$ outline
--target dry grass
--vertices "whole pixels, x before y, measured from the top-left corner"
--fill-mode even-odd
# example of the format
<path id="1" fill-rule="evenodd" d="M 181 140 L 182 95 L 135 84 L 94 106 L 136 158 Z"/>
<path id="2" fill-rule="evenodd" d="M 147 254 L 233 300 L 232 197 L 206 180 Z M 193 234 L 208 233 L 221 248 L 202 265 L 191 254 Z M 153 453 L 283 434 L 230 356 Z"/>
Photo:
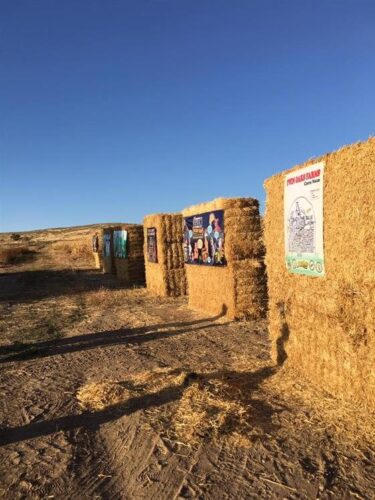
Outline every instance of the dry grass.
<path id="1" fill-rule="evenodd" d="M 300 419 L 305 419 L 305 423 L 314 426 L 317 430 L 322 429 L 325 433 L 329 434 L 342 443 L 346 443 L 350 447 L 367 445 L 371 443 L 375 447 L 375 413 L 364 404 L 354 405 L 350 402 L 333 397 L 323 390 L 313 386 L 307 381 L 301 378 L 298 371 L 291 368 L 283 367 L 276 375 L 265 382 L 264 389 L 269 392 L 282 394 L 297 406 L 307 411 L 299 413 Z M 308 420 L 305 414 L 309 415 Z"/>
<path id="2" fill-rule="evenodd" d="M 26 302 L 21 302 L 13 305 L 11 310 L 6 305 L 0 304 L 0 331 L 2 342 L 6 341 L 12 343 L 25 344 L 56 339 L 62 336 L 65 332 L 70 330 L 85 318 L 85 304 L 83 298 L 79 293 L 70 297 L 48 298 L 39 301 L 37 306 Z"/>
<path id="3" fill-rule="evenodd" d="M 131 377 L 125 382 L 112 381 L 98 382 L 91 382 L 81 387 L 76 394 L 81 407 L 93 411 L 105 409 L 115 405 L 126 405 L 129 399 L 143 394 L 157 394 L 159 391 L 172 386 L 176 386 L 182 383 L 185 376 L 186 375 L 179 371 L 176 377 L 176 372 L 166 369 L 161 368 L 152 371 L 142 372 Z"/>
<path id="4" fill-rule="evenodd" d="M 89 241 L 81 242 L 76 241 L 72 241 L 53 246 L 54 250 L 58 252 L 63 256 L 70 260 L 75 262 L 80 261 L 85 261 L 92 258 L 92 252 Z"/>
<path id="5" fill-rule="evenodd" d="M 254 426 L 251 420 L 249 409 L 240 390 L 234 387 L 225 380 L 207 380 L 202 377 L 202 380 L 194 382 L 184 390 L 171 423 L 175 436 L 184 443 L 199 444 L 203 439 L 217 440 L 229 437 L 234 444 L 250 446 L 254 431 Z"/>
<path id="6" fill-rule="evenodd" d="M 312 427 L 330 435 L 339 442 L 346 443 L 349 447 L 366 445 L 372 443 L 375 447 L 375 412 L 364 405 L 354 405 L 350 402 L 334 397 L 322 388 L 312 384 L 300 376 L 300 371 L 284 365 L 283 367 L 276 367 L 273 375 L 262 382 L 262 390 L 269 401 L 280 399 L 293 408 L 299 408 L 298 416 L 293 415 L 299 422 L 298 426 Z M 253 361 L 249 367 L 249 357 L 244 355 L 238 355 L 233 360 L 233 370 L 238 373 L 244 373 L 247 369 L 255 370 L 259 368 Z M 289 411 L 281 414 L 282 420 L 289 419 L 292 415 Z"/>
<path id="7" fill-rule="evenodd" d="M 124 404 L 131 397 L 132 392 L 118 382 L 112 382 L 92 382 L 81 387 L 78 391 L 76 396 L 81 407 L 86 410 L 95 411 L 99 411 L 115 405 Z"/>
<path id="8" fill-rule="evenodd" d="M 180 370 L 158 368 L 152 371 L 142 372 L 124 381 L 90 382 L 79 389 L 76 396 L 81 407 L 86 410 L 95 411 L 107 409 L 116 406 L 126 407 L 143 396 L 159 398 L 162 394 L 166 395 L 174 393 L 176 408 L 166 417 L 164 408 L 157 405 L 147 411 L 148 421 L 158 429 L 164 421 L 163 433 L 174 440 L 178 440 L 187 445 L 196 445 L 205 440 L 213 440 L 228 439 L 233 445 L 249 447 L 256 437 L 263 432 L 259 428 L 259 411 L 256 406 L 257 398 L 254 394 L 254 383 L 257 390 L 258 385 L 252 376 L 245 371 L 236 374 L 223 372 L 195 374 Z"/>
<path id="9" fill-rule="evenodd" d="M 295 423 L 300 428 L 314 428 L 323 435 L 327 435 L 351 447 L 359 447 L 371 443 L 375 444 L 375 413 L 370 414 L 365 408 L 355 407 L 331 397 L 302 380 L 297 379 L 298 374 L 285 368 L 278 370 L 269 366 L 253 361 L 249 372 L 249 358 L 238 356 L 233 361 L 232 369 L 228 371 L 193 373 L 182 370 L 163 368 L 142 372 L 130 377 L 125 381 L 90 382 L 82 387 L 77 394 L 77 398 L 82 408 L 92 411 L 102 410 L 115 406 L 126 407 L 145 396 L 159 398 L 161 394 L 168 395 L 173 393 L 173 409 L 167 412 L 165 407 L 156 405 L 146 410 L 148 423 L 168 438 L 189 446 L 198 445 L 206 440 L 213 441 L 228 440 L 232 445 L 248 448 L 261 436 L 273 434 L 273 429 L 278 421 L 288 428 Z M 282 411 L 286 408 L 285 404 L 300 408 L 298 414 Z"/>
<path id="10" fill-rule="evenodd" d="M 29 254 L 28 258 L 18 259 L 10 266 L 2 260 L 0 263 L 0 268 L 4 266 L 4 272 L 14 272 L 32 270 L 89 269 L 96 267 L 95 260 L 92 253 L 92 236 L 101 231 L 102 225 L 94 225 L 78 227 L 44 230 L 21 233 L 0 233 L 0 246 L 3 250 L 16 248 L 20 246 L 26 246 L 35 254 Z"/>
<path id="11" fill-rule="evenodd" d="M 121 307 L 124 303 L 129 301 L 129 297 L 131 294 L 131 300 L 135 300 L 143 298 L 145 294 L 144 288 L 140 287 L 139 288 L 135 287 L 128 289 L 110 289 L 103 287 L 98 290 L 90 292 L 85 295 L 85 301 L 89 307 L 99 307 L 104 308 L 110 306 Z"/>
<path id="12" fill-rule="evenodd" d="M 35 251 L 27 246 L 13 246 L 0 250 L 0 264 L 7 265 L 15 264 L 23 262 L 31 259 L 35 255 Z"/>

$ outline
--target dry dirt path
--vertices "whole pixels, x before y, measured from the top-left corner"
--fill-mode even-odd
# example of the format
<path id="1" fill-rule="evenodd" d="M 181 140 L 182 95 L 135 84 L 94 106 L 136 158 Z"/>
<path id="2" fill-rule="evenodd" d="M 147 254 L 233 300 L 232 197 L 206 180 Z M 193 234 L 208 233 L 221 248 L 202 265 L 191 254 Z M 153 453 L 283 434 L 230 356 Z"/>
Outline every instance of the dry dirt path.
<path id="1" fill-rule="evenodd" d="M 374 450 L 371 444 L 343 440 L 310 407 L 276 388 L 281 368 L 273 367 L 269 357 L 265 323 L 228 323 L 219 318 L 206 318 L 189 310 L 184 299 L 153 299 L 142 289 L 120 290 L 113 280 L 92 272 L 0 275 L 1 346 L 0 381 L 1 404 L 0 453 L 1 498 L 58 498 L 163 499 L 186 498 L 217 499 L 234 498 L 375 498 Z"/>

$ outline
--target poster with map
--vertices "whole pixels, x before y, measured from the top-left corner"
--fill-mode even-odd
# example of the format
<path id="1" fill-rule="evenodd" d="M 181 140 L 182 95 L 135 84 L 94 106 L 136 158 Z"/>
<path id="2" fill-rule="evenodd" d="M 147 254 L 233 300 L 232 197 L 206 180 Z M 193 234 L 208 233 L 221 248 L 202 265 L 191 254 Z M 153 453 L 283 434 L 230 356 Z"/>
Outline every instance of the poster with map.
<path id="1" fill-rule="evenodd" d="M 323 189 L 324 161 L 295 171 L 285 176 L 284 193 L 284 223 L 285 245 L 285 257 L 287 269 L 291 273 L 313 276 L 325 276 L 324 255 L 323 224 Z"/>
<path id="2" fill-rule="evenodd" d="M 193 264 L 215 266 L 225 266 L 226 262 L 224 250 L 224 214 L 223 210 L 215 210 L 215 211 L 199 214 L 189 217 L 184 217 L 184 232 L 183 236 L 184 260 L 186 264 Z"/>
<path id="3" fill-rule="evenodd" d="M 114 252 L 114 256 L 117 258 L 127 258 L 127 231 L 125 230 L 115 230 L 114 232 L 113 230 Z"/>

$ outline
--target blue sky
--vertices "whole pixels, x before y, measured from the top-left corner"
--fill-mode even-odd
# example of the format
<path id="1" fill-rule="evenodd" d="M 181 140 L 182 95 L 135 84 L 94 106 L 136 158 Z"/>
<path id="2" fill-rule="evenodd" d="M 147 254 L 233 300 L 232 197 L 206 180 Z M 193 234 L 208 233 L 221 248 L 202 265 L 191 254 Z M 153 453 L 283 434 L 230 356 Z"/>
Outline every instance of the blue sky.
<path id="1" fill-rule="evenodd" d="M 189 205 L 221 196 L 253 196 L 264 202 L 263 180 L 274 173 L 321 154 L 375 134 L 375 0 L 124 0 L 0 1 L 0 232 L 114 221 L 138 222 L 148 213 L 180 210 Z"/>

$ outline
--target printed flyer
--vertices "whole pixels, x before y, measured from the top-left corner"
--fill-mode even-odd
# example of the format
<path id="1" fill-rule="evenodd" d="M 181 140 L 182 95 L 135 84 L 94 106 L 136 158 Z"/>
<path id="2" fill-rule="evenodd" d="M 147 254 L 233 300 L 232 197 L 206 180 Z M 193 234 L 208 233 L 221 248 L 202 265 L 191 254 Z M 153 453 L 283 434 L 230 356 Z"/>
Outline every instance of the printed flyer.
<path id="1" fill-rule="evenodd" d="M 286 175 L 284 187 L 284 218 L 285 252 L 286 265 L 289 272 L 311 276 L 325 276 L 324 257 L 323 224 L 323 188 L 324 162 L 320 162 L 298 170 Z"/>
<path id="2" fill-rule="evenodd" d="M 224 212 L 222 210 L 199 214 L 191 217 L 184 218 L 184 235 L 183 239 L 184 253 L 184 259 L 185 263 L 190 264 L 217 266 L 222 266 L 226 265 L 224 250 Z"/>
<path id="3" fill-rule="evenodd" d="M 157 257 L 157 245 L 156 232 L 156 228 L 148 228 L 147 231 L 147 250 L 148 262 L 156 263 L 158 262 Z"/>
<path id="4" fill-rule="evenodd" d="M 111 253 L 111 238 L 110 234 L 104 234 L 103 237 L 103 253 L 104 257 L 110 257 Z"/>
<path id="5" fill-rule="evenodd" d="M 114 248 L 114 256 L 117 258 L 127 258 L 127 231 L 125 230 L 116 230 L 113 232 Z"/>

